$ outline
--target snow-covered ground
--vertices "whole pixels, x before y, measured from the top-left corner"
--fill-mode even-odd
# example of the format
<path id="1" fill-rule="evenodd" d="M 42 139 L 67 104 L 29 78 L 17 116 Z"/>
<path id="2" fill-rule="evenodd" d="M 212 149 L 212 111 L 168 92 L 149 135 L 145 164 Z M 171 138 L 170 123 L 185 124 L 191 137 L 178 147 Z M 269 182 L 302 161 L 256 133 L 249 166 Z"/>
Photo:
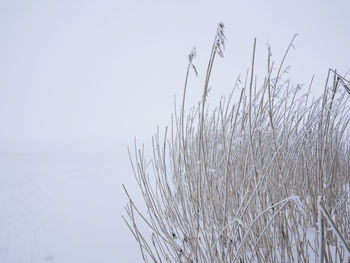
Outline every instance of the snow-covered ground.
<path id="1" fill-rule="evenodd" d="M 0 156 L 0 263 L 27 263 L 54 262 L 71 263 L 82 262 L 87 263 L 130 262 L 139 262 L 139 252 L 136 244 L 121 217 L 126 200 L 120 184 L 125 183 L 132 187 L 133 181 L 126 151 L 125 147 L 117 153 L 100 153 L 92 151 L 70 152 L 47 149 L 40 151 L 1 151 Z"/>

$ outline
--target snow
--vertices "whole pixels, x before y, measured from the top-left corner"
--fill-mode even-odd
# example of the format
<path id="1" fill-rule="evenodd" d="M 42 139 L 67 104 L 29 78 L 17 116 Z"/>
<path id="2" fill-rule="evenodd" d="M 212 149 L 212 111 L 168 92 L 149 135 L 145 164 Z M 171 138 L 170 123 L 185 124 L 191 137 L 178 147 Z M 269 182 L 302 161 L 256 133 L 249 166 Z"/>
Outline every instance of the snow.
<path id="1" fill-rule="evenodd" d="M 140 257 L 135 241 L 121 218 L 126 200 L 121 186 L 122 182 L 132 187 L 132 176 L 126 151 L 117 153 L 75 152 L 53 151 L 49 149 L 45 152 L 36 151 L 32 152 L 2 151 L 0 155 L 0 263 L 58 262 L 71 263 L 120 262 L 120 258 L 125 262 L 137 262 Z"/>

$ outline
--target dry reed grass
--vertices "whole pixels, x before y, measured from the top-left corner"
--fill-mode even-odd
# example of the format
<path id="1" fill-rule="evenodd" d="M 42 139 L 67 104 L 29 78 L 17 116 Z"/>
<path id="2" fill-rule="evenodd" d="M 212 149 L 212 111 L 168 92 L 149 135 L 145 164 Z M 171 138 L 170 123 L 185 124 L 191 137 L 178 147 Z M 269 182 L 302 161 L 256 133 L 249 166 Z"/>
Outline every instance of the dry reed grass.
<path id="1" fill-rule="evenodd" d="M 197 106 L 185 112 L 186 85 L 192 67 L 197 72 L 193 64 L 195 52 L 190 54 L 181 108 L 176 110 L 171 127 L 161 136 L 159 130 L 153 138 L 153 157 L 149 162 L 135 143 L 134 155 L 130 153 L 136 179 L 148 211 L 142 215 L 124 187 L 129 199 L 126 211 L 128 218 L 124 218 L 140 247 L 144 262 L 314 262 L 325 259 L 329 262 L 345 262 L 346 252 L 338 237 L 331 228 L 325 228 L 324 242 L 320 242 L 318 233 L 318 195 L 323 197 L 324 207 L 336 223 L 346 242 L 350 242 L 350 147 L 347 127 L 350 120 L 348 94 L 349 80 L 335 71 L 329 70 L 322 97 L 315 99 L 310 95 L 312 80 L 307 92 L 303 93 L 300 86 L 292 86 L 284 70 L 284 62 L 293 40 L 276 70 L 269 48 L 267 59 L 267 72 L 263 82 L 258 84 L 254 77 L 255 47 L 254 43 L 252 65 L 250 71 L 243 82 L 237 81 L 233 91 L 221 100 L 217 108 L 209 112 L 206 101 L 212 68 L 217 54 L 223 56 L 225 38 L 223 24 L 219 24 L 208 65 L 202 99 Z M 143 228 L 142 221 L 149 227 L 150 235 Z M 321 246 L 324 257 L 320 257 Z"/>

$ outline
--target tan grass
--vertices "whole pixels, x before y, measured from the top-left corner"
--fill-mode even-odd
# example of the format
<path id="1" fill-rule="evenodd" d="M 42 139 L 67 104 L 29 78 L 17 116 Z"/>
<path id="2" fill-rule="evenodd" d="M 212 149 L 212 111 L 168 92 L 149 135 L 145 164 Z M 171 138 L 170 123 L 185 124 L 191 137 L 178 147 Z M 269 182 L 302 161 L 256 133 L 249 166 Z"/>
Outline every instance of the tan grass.
<path id="1" fill-rule="evenodd" d="M 141 250 L 144 262 L 314 262 L 319 258 L 318 211 L 318 195 L 324 198 L 324 207 L 333 219 L 346 242 L 350 242 L 350 150 L 348 126 L 350 120 L 348 86 L 347 78 L 330 69 L 322 97 L 314 99 L 310 94 L 311 84 L 305 94 L 299 85 L 293 86 L 286 77 L 284 62 L 293 43 L 294 37 L 276 71 L 269 48 L 266 74 L 263 83 L 257 84 L 253 74 L 256 40 L 254 44 L 251 73 L 243 83 L 237 81 L 232 92 L 223 98 L 215 110 L 209 111 L 206 102 L 211 73 L 216 55 L 223 56 L 224 39 L 223 24 L 219 24 L 208 65 L 202 99 L 198 105 L 185 112 L 186 90 L 191 67 L 197 72 L 193 64 L 194 55 L 190 56 L 181 107 L 162 138 L 159 132 L 153 137 L 153 157 L 149 161 L 135 143 L 134 155 L 130 152 L 135 176 L 147 208 L 147 213 L 143 214 L 137 208 L 128 193 L 129 203 L 126 208 L 127 218 L 124 218 L 137 241 Z M 325 232 L 325 258 L 330 262 L 341 262 L 345 260 L 345 251 L 336 234 L 330 230 Z M 142 220 L 150 230 L 152 235 L 141 229 Z"/>

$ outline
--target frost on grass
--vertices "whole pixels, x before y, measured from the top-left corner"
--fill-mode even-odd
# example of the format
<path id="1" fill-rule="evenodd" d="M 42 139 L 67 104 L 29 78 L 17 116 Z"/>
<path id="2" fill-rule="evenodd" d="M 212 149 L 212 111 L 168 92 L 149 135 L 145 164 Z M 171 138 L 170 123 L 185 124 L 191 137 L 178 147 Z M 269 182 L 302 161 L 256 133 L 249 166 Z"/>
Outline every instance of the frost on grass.
<path id="1" fill-rule="evenodd" d="M 125 220 L 138 243 L 144 262 L 317 262 L 320 258 L 320 244 L 325 244 L 324 257 L 335 262 L 347 261 L 345 251 L 336 233 L 324 223 L 325 230 L 322 243 L 318 234 L 318 196 L 322 196 L 326 208 L 346 242 L 350 242 L 350 201 L 349 194 L 350 154 L 348 124 L 350 120 L 349 108 L 348 80 L 331 69 L 326 80 L 323 97 L 313 99 L 310 95 L 311 83 L 306 92 L 302 86 L 292 86 L 284 69 L 284 60 L 276 67 L 269 48 L 267 58 L 267 74 L 260 84 L 254 79 L 255 41 L 251 69 L 244 82 L 237 81 L 228 96 L 223 97 L 217 108 L 209 112 L 206 101 L 212 68 L 218 55 L 223 56 L 225 40 L 223 24 L 219 23 L 206 73 L 202 99 L 197 106 L 185 112 L 185 103 L 187 83 L 194 62 L 195 52 L 190 54 L 181 108 L 176 109 L 171 127 L 167 128 L 161 137 L 159 130 L 153 138 L 153 158 L 149 161 L 137 146 L 130 154 L 136 180 L 142 193 L 147 210 L 143 215 L 125 189 L 130 201 L 125 210 L 127 214 Z M 151 231 L 150 236 L 143 228 L 144 224 Z M 288 46 L 286 54 L 293 45 Z"/>

